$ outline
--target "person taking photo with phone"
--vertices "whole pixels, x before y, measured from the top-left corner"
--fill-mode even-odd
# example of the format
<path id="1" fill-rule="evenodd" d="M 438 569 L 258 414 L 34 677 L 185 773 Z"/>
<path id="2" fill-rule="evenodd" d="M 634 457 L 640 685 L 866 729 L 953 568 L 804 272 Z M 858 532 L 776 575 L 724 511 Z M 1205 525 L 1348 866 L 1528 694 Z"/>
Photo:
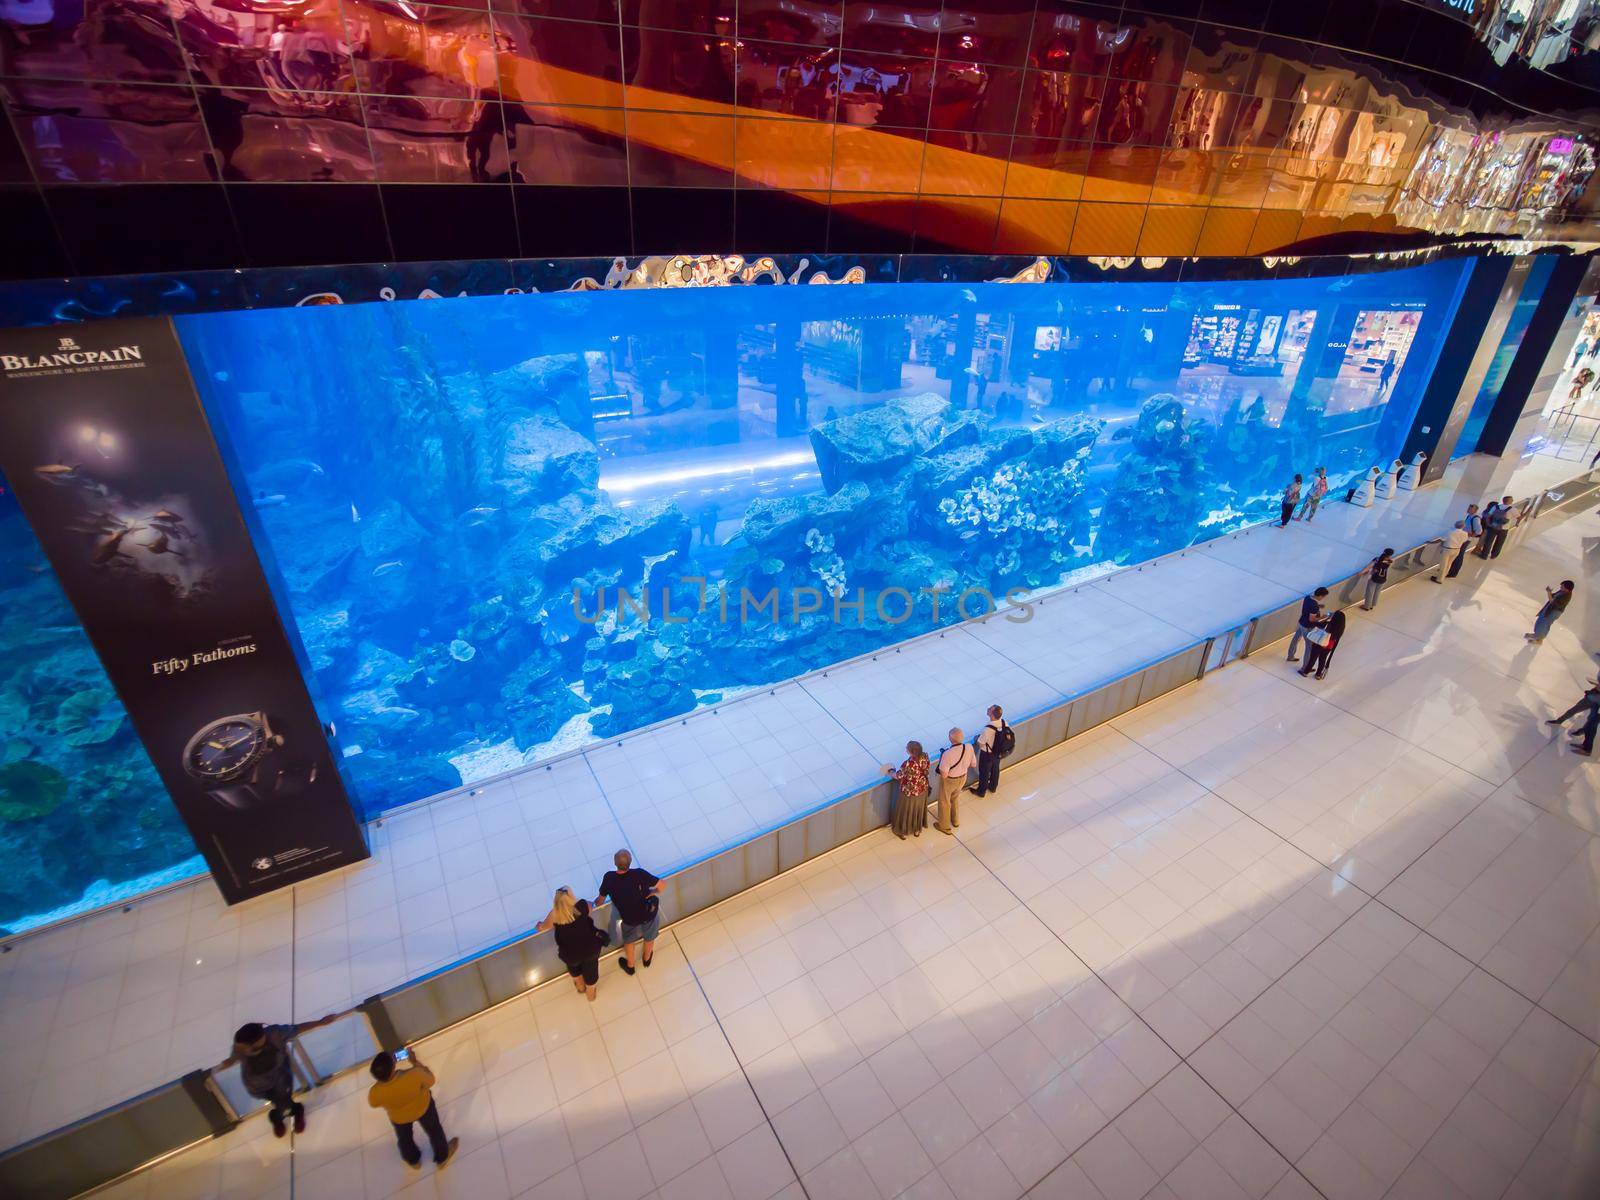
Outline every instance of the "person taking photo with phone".
<path id="1" fill-rule="evenodd" d="M 420 1169 L 422 1154 L 415 1141 L 413 1126 L 419 1122 L 429 1140 L 435 1165 L 442 1169 L 453 1157 L 459 1145 L 459 1138 L 446 1138 L 439 1113 L 430 1090 L 437 1080 L 434 1075 L 408 1047 L 393 1053 L 381 1052 L 373 1058 L 369 1070 L 376 1081 L 369 1090 L 368 1103 L 370 1107 L 383 1109 L 394 1128 L 401 1157 L 410 1168 Z"/>

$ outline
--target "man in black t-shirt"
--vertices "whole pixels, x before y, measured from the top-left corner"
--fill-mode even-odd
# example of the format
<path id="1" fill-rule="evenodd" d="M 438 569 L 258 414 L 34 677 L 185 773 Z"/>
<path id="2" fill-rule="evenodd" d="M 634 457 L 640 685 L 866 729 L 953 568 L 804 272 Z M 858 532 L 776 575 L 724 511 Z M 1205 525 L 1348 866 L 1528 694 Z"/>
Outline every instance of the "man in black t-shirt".
<path id="1" fill-rule="evenodd" d="M 603 878 L 595 904 L 597 906 L 609 898 L 613 905 L 616 919 L 620 924 L 624 951 L 618 961 L 622 970 L 631 977 L 635 972 L 635 957 L 637 944 L 643 940 L 642 966 L 649 967 L 653 960 L 654 944 L 659 932 L 659 896 L 662 890 L 661 881 L 643 868 L 633 867 L 630 852 L 623 848 L 614 855 L 616 870 L 607 872 Z"/>
<path id="2" fill-rule="evenodd" d="M 1322 602 L 1329 594 L 1327 587 L 1319 587 L 1313 592 L 1303 597 L 1300 615 L 1289 646 L 1287 658 L 1289 662 L 1298 662 L 1300 645 L 1310 631 L 1320 622 L 1322 615 Z"/>

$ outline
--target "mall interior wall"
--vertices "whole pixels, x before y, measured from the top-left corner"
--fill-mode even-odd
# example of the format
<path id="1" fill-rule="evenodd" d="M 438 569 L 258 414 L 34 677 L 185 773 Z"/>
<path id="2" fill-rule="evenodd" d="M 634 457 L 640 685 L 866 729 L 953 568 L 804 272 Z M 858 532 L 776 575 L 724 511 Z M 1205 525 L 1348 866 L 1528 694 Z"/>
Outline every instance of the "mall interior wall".
<path id="1" fill-rule="evenodd" d="M 1581 330 L 1583 314 L 1600 284 L 1600 256 L 1591 254 L 1562 257 L 1556 264 L 1488 416 L 1477 444 L 1477 451 L 1498 457 L 1516 443 L 1516 433 L 1539 412 Z"/>

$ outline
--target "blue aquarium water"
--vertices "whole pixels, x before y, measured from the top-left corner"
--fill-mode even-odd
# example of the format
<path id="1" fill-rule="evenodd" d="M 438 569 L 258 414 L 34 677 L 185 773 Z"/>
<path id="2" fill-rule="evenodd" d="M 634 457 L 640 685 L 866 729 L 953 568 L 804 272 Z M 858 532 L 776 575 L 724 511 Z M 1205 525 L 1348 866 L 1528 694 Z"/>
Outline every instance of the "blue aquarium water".
<path id="1" fill-rule="evenodd" d="M 0 874 L 0 931 L 17 931 L 205 870 L 204 865 L 132 727 L 98 659 L 5 482 L 0 477 L 0 852 L 6 867 Z"/>
<path id="2" fill-rule="evenodd" d="M 242 312 L 179 318 L 180 334 L 308 659 L 323 716 L 336 723 L 349 777 L 369 814 L 830 664 L 960 618 L 951 598 L 967 592 L 969 615 L 1007 594 L 1168 552 L 1272 515 L 1290 475 L 1324 464 L 1336 485 L 1397 453 L 1469 261 L 1336 278 L 1177 284 L 920 284 L 609 291 Z"/>

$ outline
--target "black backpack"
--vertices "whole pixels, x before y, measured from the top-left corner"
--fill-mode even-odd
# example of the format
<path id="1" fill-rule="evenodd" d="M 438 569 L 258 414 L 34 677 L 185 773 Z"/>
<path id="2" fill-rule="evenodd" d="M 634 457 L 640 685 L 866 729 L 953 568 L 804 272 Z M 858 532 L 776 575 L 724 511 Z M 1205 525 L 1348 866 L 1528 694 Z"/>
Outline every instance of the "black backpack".
<path id="1" fill-rule="evenodd" d="M 1002 759 L 1011 755 L 1015 749 L 1016 741 L 1014 731 L 1009 725 L 995 726 L 992 723 L 987 727 L 994 730 L 994 737 L 992 743 L 992 750 Z"/>

